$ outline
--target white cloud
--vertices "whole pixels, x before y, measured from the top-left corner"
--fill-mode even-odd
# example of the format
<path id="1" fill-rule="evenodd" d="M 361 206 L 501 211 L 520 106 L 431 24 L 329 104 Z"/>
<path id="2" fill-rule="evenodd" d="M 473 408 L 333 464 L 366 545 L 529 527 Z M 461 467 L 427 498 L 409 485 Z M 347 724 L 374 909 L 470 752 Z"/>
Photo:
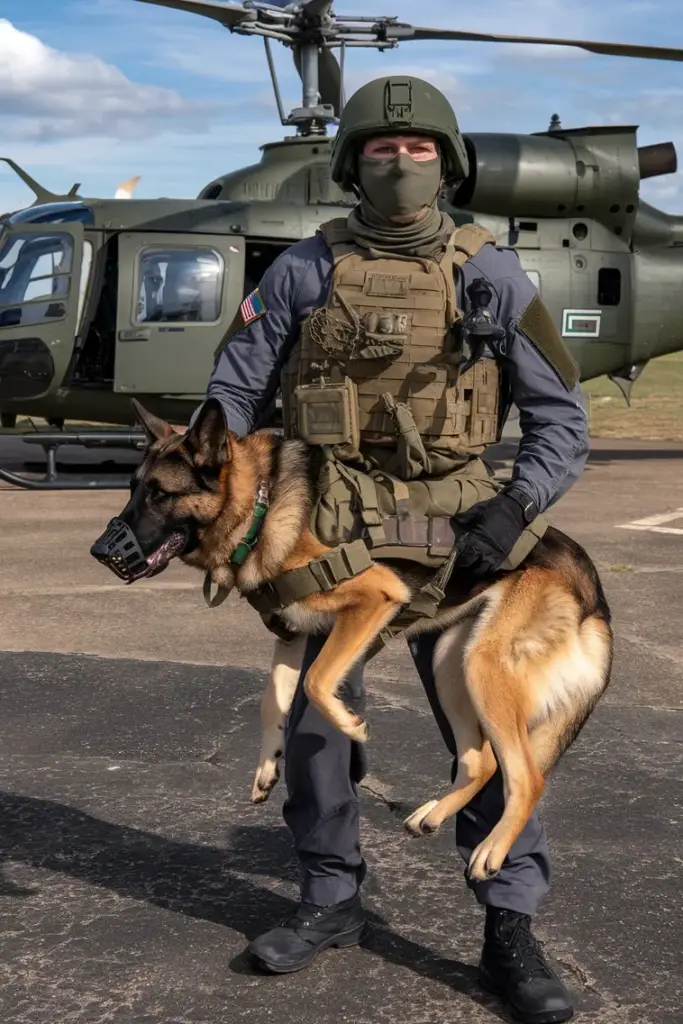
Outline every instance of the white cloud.
<path id="1" fill-rule="evenodd" d="M 202 110 L 202 104 L 185 101 L 175 90 L 154 85 L 142 85 L 132 82 L 117 68 L 91 55 L 69 55 L 48 47 L 37 37 L 14 27 L 8 20 L 0 19 L 0 131 L 7 140 L 45 140 L 102 134 L 108 137 L 131 138 L 147 136 L 159 123 L 173 119 L 178 125 L 185 121 L 189 128 L 196 128 L 196 117 Z"/>

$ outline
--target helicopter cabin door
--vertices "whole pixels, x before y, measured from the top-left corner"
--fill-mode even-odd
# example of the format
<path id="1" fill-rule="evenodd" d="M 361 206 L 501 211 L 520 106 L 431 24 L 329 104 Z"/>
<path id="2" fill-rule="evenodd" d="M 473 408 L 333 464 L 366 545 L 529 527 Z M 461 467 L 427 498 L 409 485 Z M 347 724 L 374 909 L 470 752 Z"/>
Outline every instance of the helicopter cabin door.
<path id="1" fill-rule="evenodd" d="M 79 222 L 38 224 L 19 222 L 6 227 L 0 243 L 0 404 L 3 397 L 13 400 L 33 399 L 55 391 L 60 387 L 71 357 L 82 310 L 90 263 L 88 258 L 82 272 L 84 241 L 83 225 Z M 92 247 L 88 242 L 88 254 L 92 257 Z"/>
<path id="2" fill-rule="evenodd" d="M 214 353 L 232 321 L 243 298 L 245 240 L 241 236 L 205 234 L 164 234 L 156 235 L 148 233 L 122 233 L 119 237 L 119 273 L 114 390 L 119 393 L 183 396 L 203 395 L 213 366 Z"/>

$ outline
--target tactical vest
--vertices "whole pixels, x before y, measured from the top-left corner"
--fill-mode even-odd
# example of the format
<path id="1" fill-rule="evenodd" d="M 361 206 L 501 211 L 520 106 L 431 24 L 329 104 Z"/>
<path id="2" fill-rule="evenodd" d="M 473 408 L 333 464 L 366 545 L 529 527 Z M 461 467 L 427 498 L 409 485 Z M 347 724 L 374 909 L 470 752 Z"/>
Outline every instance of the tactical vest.
<path id="1" fill-rule="evenodd" d="M 463 347 L 458 325 L 463 318 L 456 301 L 456 273 L 485 243 L 496 241 L 487 230 L 471 224 L 454 231 L 442 260 L 410 258 L 367 258 L 359 251 L 342 218 L 333 220 L 320 227 L 335 260 L 327 303 L 307 317 L 281 379 L 285 437 L 297 437 L 317 447 L 316 494 L 309 524 L 314 536 L 333 549 L 304 567 L 288 572 L 246 595 L 271 631 L 291 639 L 278 615 L 292 603 L 360 573 L 376 558 L 410 560 L 435 569 L 436 575 L 415 593 L 410 603 L 383 632 L 371 655 L 389 638 L 436 615 L 455 564 L 458 529 L 452 515 L 492 497 L 501 490 L 477 455 L 499 439 L 500 382 L 495 361 L 480 359 L 462 373 Z M 500 568 L 510 571 L 520 565 L 548 527 L 540 515 L 525 530 Z"/>
<path id="2" fill-rule="evenodd" d="M 380 451 L 397 447 L 397 436 L 412 432 L 412 441 L 425 450 L 468 459 L 499 439 L 499 371 L 493 359 L 480 360 L 462 374 L 463 351 L 459 325 L 463 316 L 457 305 L 455 277 L 457 270 L 486 243 L 496 241 L 487 230 L 472 224 L 456 229 L 441 260 L 422 258 L 368 258 L 356 245 L 343 217 L 324 223 L 320 229 L 333 255 L 333 275 L 327 302 L 303 321 L 300 335 L 281 377 L 285 436 L 337 447 L 337 454 L 372 451 L 375 465 L 386 465 Z"/>

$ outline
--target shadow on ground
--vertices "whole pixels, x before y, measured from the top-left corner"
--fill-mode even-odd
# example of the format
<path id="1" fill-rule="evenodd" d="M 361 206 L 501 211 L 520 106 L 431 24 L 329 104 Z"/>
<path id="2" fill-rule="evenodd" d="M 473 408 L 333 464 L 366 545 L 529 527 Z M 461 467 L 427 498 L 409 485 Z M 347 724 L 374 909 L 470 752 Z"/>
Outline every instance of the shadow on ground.
<path id="1" fill-rule="evenodd" d="M 278 922 L 295 908 L 295 902 L 239 876 L 242 871 L 289 879 L 283 868 L 292 853 L 289 832 L 285 827 L 239 826 L 231 830 L 229 850 L 175 841 L 148 832 L 108 822 L 74 808 L 52 801 L 4 793 L 0 795 L 0 819 L 4 823 L 0 839 L 0 860 L 16 862 L 68 875 L 89 885 L 106 888 L 127 899 L 138 900 L 178 914 L 224 926 L 250 940 L 262 932 L 265 921 Z M 439 982 L 487 1007 L 489 1013 L 501 1020 L 509 1020 L 478 987 L 476 967 L 436 955 L 433 951 L 392 931 L 380 915 L 369 913 L 369 928 L 361 947 L 395 966 L 410 969 L 429 981 Z M 38 891 L 3 881 L 0 896 L 19 900 L 38 895 Z M 237 974 L 259 974 L 245 950 L 231 960 L 230 969 Z M 254 849 L 265 853 L 255 867 Z"/>

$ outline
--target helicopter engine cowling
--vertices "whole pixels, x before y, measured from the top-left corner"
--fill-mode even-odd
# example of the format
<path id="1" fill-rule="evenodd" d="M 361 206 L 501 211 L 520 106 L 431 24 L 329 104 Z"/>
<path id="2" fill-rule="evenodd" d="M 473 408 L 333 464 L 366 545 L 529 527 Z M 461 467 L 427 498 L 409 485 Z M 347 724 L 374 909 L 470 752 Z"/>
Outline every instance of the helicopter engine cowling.
<path id="1" fill-rule="evenodd" d="M 675 151 L 670 143 L 638 148 L 635 127 L 605 127 L 570 130 L 558 129 L 537 135 L 473 133 L 465 137 L 470 159 L 470 175 L 448 197 L 455 207 L 492 215 L 531 217 L 573 217 L 592 218 L 612 229 L 626 241 L 631 235 L 639 200 L 639 184 L 642 177 L 672 172 L 676 166 Z"/>

